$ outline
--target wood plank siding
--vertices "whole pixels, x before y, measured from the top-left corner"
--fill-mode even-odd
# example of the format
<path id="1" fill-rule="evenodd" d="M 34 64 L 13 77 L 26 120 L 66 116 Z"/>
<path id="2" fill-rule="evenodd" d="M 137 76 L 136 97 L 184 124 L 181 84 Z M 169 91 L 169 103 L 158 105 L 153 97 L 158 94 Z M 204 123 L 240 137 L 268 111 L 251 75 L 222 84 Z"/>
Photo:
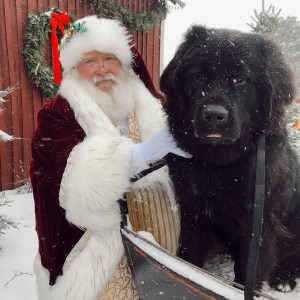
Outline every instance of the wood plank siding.
<path id="1" fill-rule="evenodd" d="M 0 21 L 0 90 L 4 90 L 10 86 L 19 85 L 19 89 L 16 89 L 4 99 L 9 100 L 0 106 L 6 110 L 0 116 L 0 130 L 5 132 L 18 138 L 11 142 L 0 142 L 0 189 L 1 191 L 15 188 L 23 184 L 23 180 L 29 177 L 29 166 L 31 158 L 31 138 L 36 125 L 36 117 L 38 112 L 41 107 L 47 100 L 45 96 L 36 88 L 27 75 L 25 70 L 24 59 L 22 55 L 24 35 L 28 24 L 28 12 L 38 13 L 38 10 L 46 11 L 50 8 L 56 6 L 62 11 L 74 14 L 78 19 L 88 15 L 95 14 L 90 8 L 88 0 L 0 0 L 0 10 L 2 14 Z M 144 59 L 147 67 L 157 89 L 160 71 L 160 24 L 156 25 L 147 32 L 138 32 L 134 34 L 134 41 L 137 47 Z M 149 10 L 159 0 L 113 0 L 119 5 L 124 6 L 135 12 L 139 12 Z M 52 64 L 50 44 L 50 35 L 49 39 L 46 43 L 45 50 L 45 58 L 49 65 Z"/>

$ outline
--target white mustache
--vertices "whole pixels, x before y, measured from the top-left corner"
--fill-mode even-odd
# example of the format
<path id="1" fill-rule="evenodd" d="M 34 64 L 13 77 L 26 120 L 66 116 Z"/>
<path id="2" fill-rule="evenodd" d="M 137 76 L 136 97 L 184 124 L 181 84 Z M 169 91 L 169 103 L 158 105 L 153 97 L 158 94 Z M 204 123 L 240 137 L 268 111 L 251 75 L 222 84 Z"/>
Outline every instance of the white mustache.
<path id="1" fill-rule="evenodd" d="M 93 79 L 94 84 L 95 84 L 102 81 L 107 80 L 111 80 L 116 81 L 116 77 L 112 74 L 110 73 L 103 76 L 99 75 L 94 76 Z"/>

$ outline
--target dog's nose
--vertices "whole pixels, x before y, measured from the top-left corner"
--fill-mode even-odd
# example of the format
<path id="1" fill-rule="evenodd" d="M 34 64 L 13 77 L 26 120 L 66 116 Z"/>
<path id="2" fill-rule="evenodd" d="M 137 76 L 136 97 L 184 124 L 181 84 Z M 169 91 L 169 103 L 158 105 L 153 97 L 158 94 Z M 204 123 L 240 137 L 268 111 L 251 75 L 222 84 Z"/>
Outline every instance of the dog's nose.
<path id="1" fill-rule="evenodd" d="M 202 112 L 202 117 L 203 121 L 210 123 L 213 125 L 221 124 L 221 123 L 227 121 L 228 111 L 224 106 L 220 105 L 218 105 L 210 104 L 205 107 Z"/>

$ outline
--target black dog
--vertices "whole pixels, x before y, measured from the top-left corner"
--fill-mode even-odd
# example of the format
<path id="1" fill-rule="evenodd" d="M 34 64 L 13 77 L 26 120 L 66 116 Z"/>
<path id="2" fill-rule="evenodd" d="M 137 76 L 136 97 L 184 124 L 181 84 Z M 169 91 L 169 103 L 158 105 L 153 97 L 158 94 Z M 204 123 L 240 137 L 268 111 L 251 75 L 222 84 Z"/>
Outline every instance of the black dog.
<path id="1" fill-rule="evenodd" d="M 178 256 L 198 266 L 203 266 L 207 255 L 214 246 L 216 240 L 220 240 L 235 260 L 235 281 L 244 284 L 252 225 L 253 206 L 255 185 L 256 155 L 257 141 L 262 134 L 266 133 L 266 183 L 262 241 L 257 271 L 256 288 L 261 289 L 263 281 L 268 281 L 272 288 L 286 291 L 294 289 L 296 283 L 295 279 L 300 277 L 300 204 L 299 165 L 297 157 L 290 147 L 284 124 L 285 107 L 292 102 L 295 92 L 292 74 L 282 55 L 280 50 L 272 40 L 263 35 L 220 29 L 207 29 L 201 26 L 193 26 L 187 33 L 182 43 L 161 77 L 160 86 L 166 97 L 165 108 L 170 129 L 179 146 L 194 156 L 190 160 L 169 154 L 167 160 L 180 205 L 182 229 Z"/>

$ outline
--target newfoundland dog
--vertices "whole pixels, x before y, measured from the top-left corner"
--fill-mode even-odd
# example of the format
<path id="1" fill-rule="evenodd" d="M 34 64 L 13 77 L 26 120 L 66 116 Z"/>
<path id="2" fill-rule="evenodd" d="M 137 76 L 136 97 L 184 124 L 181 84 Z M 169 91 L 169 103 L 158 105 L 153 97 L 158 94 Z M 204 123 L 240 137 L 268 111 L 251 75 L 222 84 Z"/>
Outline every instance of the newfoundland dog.
<path id="1" fill-rule="evenodd" d="M 194 156 L 190 160 L 171 154 L 166 158 L 179 203 L 181 214 L 181 234 L 178 256 L 198 266 L 202 267 L 212 249 L 221 242 L 234 261 L 235 281 L 244 285 L 252 226 L 255 189 L 257 142 L 261 135 L 266 135 L 265 202 L 261 241 L 255 289 L 261 289 L 263 281 L 268 281 L 272 288 L 288 292 L 296 287 L 296 279 L 300 277 L 300 196 L 299 165 L 297 156 L 291 148 L 285 127 L 285 109 L 292 101 L 295 95 L 292 74 L 280 50 L 272 40 L 263 35 L 223 29 L 210 29 L 200 26 L 192 26 L 186 34 L 174 57 L 163 72 L 160 82 L 161 91 L 166 95 L 165 109 L 172 134 L 180 147 Z"/>

